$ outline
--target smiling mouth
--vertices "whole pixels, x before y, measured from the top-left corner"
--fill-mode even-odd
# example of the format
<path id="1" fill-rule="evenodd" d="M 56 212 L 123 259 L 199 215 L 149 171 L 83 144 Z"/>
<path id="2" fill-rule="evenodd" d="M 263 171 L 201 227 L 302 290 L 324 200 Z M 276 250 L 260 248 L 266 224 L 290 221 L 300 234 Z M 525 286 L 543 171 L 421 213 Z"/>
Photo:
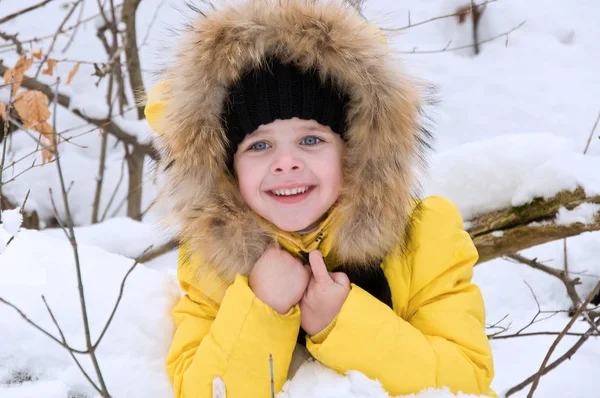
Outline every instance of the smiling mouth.
<path id="1" fill-rule="evenodd" d="M 306 192 L 313 187 L 311 186 L 302 186 L 304 187 L 300 187 L 291 189 L 282 189 L 270 190 L 269 193 L 270 193 L 277 196 L 292 196 L 302 194 Z"/>
<path id="2" fill-rule="evenodd" d="M 276 201 L 283 204 L 295 204 L 304 201 L 311 193 L 314 190 L 315 186 L 302 186 L 297 188 L 289 189 L 281 189 L 271 190 L 267 191 L 268 195 Z"/>

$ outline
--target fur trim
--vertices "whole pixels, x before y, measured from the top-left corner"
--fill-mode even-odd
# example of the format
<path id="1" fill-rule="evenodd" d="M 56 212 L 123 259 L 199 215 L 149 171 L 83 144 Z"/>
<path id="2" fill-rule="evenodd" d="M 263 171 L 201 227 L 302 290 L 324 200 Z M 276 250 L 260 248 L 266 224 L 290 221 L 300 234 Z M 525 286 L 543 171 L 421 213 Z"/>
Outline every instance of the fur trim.
<path id="1" fill-rule="evenodd" d="M 227 280 L 232 281 L 237 272 L 247 275 L 267 244 L 276 240 L 275 236 L 259 226 L 253 213 L 242 200 L 235 181 L 225 175 L 227 139 L 221 125 L 220 116 L 228 87 L 249 67 L 261 65 L 269 54 L 278 56 L 285 62 L 293 62 L 303 68 L 317 67 L 323 79 L 331 79 L 335 85 L 349 94 L 350 102 L 347 114 L 347 155 L 344 162 L 344 183 L 337 210 L 342 221 L 332 250 L 343 264 L 375 264 L 398 245 L 407 226 L 409 204 L 416 186 L 412 169 L 420 159 L 428 137 L 418 122 L 421 101 L 416 84 L 393 63 L 381 33 L 362 19 L 353 8 L 338 1 L 286 0 L 250 0 L 242 5 L 231 5 L 202 14 L 184 35 L 173 64 L 165 73 L 169 88 L 162 93 L 166 116 L 159 122 L 161 134 L 158 146 L 168 167 L 169 193 L 175 216 L 182 225 L 181 237 Z"/>

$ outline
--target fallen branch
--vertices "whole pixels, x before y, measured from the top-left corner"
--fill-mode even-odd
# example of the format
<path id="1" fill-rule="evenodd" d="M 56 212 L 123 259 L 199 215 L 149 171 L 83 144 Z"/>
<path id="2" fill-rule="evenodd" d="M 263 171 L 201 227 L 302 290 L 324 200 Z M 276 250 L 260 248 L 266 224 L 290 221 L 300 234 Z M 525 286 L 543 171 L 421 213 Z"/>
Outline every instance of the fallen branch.
<path id="1" fill-rule="evenodd" d="M 600 204 L 600 196 L 587 197 L 583 189 L 578 188 L 574 191 L 563 191 L 549 199 L 535 199 L 532 203 L 522 206 L 510 208 L 486 214 L 470 220 L 472 225 L 467 230 L 471 235 L 480 255 L 479 263 L 515 253 L 530 247 L 567 237 L 574 236 L 587 232 L 600 230 L 600 214 L 596 217 L 594 222 L 590 224 L 575 223 L 568 225 L 557 225 L 554 221 L 561 207 L 571 210 L 584 203 Z"/>

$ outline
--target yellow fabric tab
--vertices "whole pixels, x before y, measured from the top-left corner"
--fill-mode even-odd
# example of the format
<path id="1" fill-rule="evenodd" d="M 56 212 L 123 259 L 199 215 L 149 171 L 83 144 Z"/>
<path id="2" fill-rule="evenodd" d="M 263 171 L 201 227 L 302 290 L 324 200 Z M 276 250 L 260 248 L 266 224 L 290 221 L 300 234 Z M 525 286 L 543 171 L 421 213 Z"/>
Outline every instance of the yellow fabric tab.
<path id="1" fill-rule="evenodd" d="M 163 98 L 168 88 L 168 81 L 163 81 L 151 89 L 148 96 L 148 100 L 144 110 L 144 113 L 151 128 L 159 134 L 163 133 L 160 128 L 160 122 L 164 117 L 166 110 L 166 103 Z"/>

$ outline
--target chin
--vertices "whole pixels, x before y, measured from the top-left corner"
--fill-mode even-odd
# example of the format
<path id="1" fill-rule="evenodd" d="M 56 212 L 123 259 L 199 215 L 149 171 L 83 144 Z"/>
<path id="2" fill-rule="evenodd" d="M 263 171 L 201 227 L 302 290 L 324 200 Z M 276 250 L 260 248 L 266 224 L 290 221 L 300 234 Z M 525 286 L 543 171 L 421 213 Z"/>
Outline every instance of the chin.
<path id="1" fill-rule="evenodd" d="M 307 228 L 313 224 L 317 220 L 308 219 L 310 220 L 269 220 L 280 229 L 287 232 L 294 232 L 303 230 Z"/>

